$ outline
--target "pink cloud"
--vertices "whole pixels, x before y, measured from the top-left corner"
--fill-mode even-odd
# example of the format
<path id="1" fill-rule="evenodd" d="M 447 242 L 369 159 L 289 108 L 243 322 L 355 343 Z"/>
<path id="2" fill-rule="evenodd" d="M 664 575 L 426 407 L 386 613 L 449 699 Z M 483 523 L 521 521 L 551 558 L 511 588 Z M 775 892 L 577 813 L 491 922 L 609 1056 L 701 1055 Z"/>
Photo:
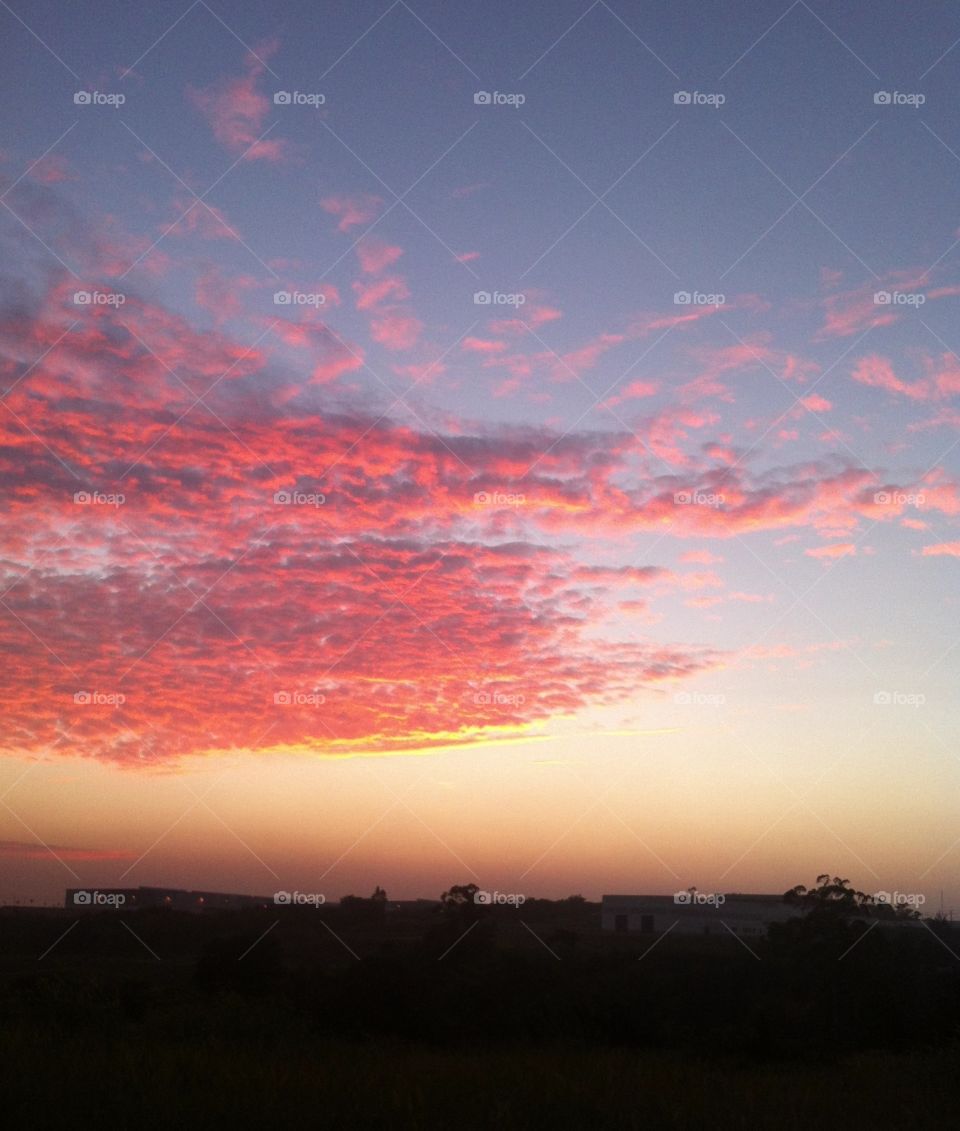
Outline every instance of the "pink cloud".
<path id="1" fill-rule="evenodd" d="M 325 356 L 315 364 L 311 372 L 311 383 L 318 384 L 327 384 L 350 372 L 355 372 L 363 367 L 363 354 L 355 355 L 346 350 L 332 344 Z"/>
<path id="2" fill-rule="evenodd" d="M 825 320 L 815 339 L 820 340 L 833 337 L 851 336 L 869 329 L 892 324 L 898 320 L 898 308 L 888 305 L 876 304 L 874 296 L 880 285 L 870 284 L 851 291 L 828 295 L 823 301 Z"/>
<path id="3" fill-rule="evenodd" d="M 630 328 L 632 336 L 643 337 L 661 330 L 672 329 L 679 326 L 695 324 L 701 320 L 712 316 L 725 309 L 725 306 L 698 305 L 685 307 L 678 311 L 667 314 L 656 314 L 644 315 L 637 319 Z"/>
<path id="4" fill-rule="evenodd" d="M 358 345 L 345 343 L 322 321 L 315 310 L 311 313 L 305 310 L 299 321 L 273 317 L 268 324 L 275 335 L 288 346 L 307 351 L 308 357 L 307 364 L 311 367 L 310 384 L 326 384 L 348 373 L 360 370 L 364 362 L 364 350 Z"/>
<path id="5" fill-rule="evenodd" d="M 416 343 L 422 330 L 422 323 L 413 315 L 389 314 L 371 320 L 370 333 L 375 340 L 389 349 L 398 351 L 412 348 Z"/>
<path id="6" fill-rule="evenodd" d="M 638 434 L 659 459 L 670 465 L 686 468 L 692 461 L 692 457 L 686 453 L 681 445 L 689 439 L 689 430 L 697 430 L 717 423 L 719 417 L 715 414 L 682 407 L 669 407 L 651 416 L 642 418 L 637 425 Z"/>
<path id="7" fill-rule="evenodd" d="M 48 154 L 43 157 L 30 168 L 30 176 L 41 184 L 51 185 L 78 179 L 66 157 L 58 154 Z"/>
<path id="8" fill-rule="evenodd" d="M 960 395 L 960 363 L 954 355 L 944 354 L 938 359 L 927 359 L 926 367 L 938 395 L 943 398 Z"/>
<path id="9" fill-rule="evenodd" d="M 447 366 L 441 361 L 435 359 L 430 362 L 401 365 L 392 365 L 392 371 L 396 374 L 407 378 L 415 383 L 429 383 L 447 372 Z"/>
<path id="10" fill-rule="evenodd" d="M 555 308 L 542 305 L 531 305 L 529 309 L 524 308 L 522 319 L 518 318 L 494 321 L 490 323 L 490 331 L 497 334 L 520 334 L 525 332 L 530 328 L 535 328 L 545 323 L 561 319 L 563 313 Z"/>
<path id="11" fill-rule="evenodd" d="M 243 75 L 239 78 L 222 80 L 204 89 L 188 88 L 188 97 L 207 120 L 216 139 L 232 154 L 242 154 L 245 161 L 262 160 L 277 162 L 286 156 L 286 143 L 278 140 L 258 139 L 265 132 L 264 125 L 272 103 L 258 88 L 258 83 L 266 68 L 263 62 L 251 53 L 246 56 Z M 276 48 L 275 42 L 261 49 L 260 54 L 269 56 Z"/>
<path id="12" fill-rule="evenodd" d="M 816 394 L 812 394 L 809 396 L 801 399 L 800 404 L 805 408 L 816 413 L 821 413 L 829 411 L 833 408 L 832 402 Z"/>
<path id="13" fill-rule="evenodd" d="M 946 479 L 945 474 L 939 469 L 935 469 L 923 477 L 921 490 L 922 500 L 916 504 L 922 509 L 930 508 L 951 516 L 957 516 L 960 512 L 960 492 L 956 483 Z"/>
<path id="14" fill-rule="evenodd" d="M 599 360 L 609 351 L 626 340 L 625 335 L 614 333 L 605 333 L 577 349 L 565 353 L 551 366 L 554 379 L 563 382 L 570 380 L 594 368 Z"/>
<path id="15" fill-rule="evenodd" d="M 680 558 L 680 561 L 685 563 L 710 565 L 723 561 L 722 557 L 707 550 L 693 550 L 683 553 Z"/>
<path id="16" fill-rule="evenodd" d="M 4 647 L 17 662 L 0 666 L 0 687 L 11 731 L 27 750 L 39 749 L 69 731 L 63 752 L 143 767 L 175 760 L 178 753 L 272 747 L 322 754 L 451 746 L 586 706 L 632 699 L 643 685 L 696 675 L 721 661 L 713 648 L 603 639 L 594 634 L 622 592 L 670 581 L 656 565 L 598 566 L 539 536 L 538 525 L 552 512 L 591 531 L 607 503 L 642 512 L 608 477 L 630 460 L 616 436 L 576 436 L 511 430 L 438 435 L 309 396 L 275 401 L 264 395 L 274 379 L 267 356 L 132 297 L 123 311 L 90 310 L 69 337 L 62 334 L 71 279 L 35 322 L 0 320 L 0 358 L 46 350 L 29 386 L 14 388 L 6 399 L 31 430 L 0 416 L 3 445 L 17 455 L 7 463 L 0 551 L 11 618 Z M 115 537 L 114 516 L 72 504 L 77 481 L 52 453 L 55 444 L 86 483 L 108 486 L 120 469 L 137 464 L 123 484 L 131 505 L 121 520 L 133 536 Z M 281 321 L 278 332 L 295 335 L 325 377 L 361 361 L 305 310 L 303 322 Z M 530 478 L 531 526 L 521 533 L 510 510 L 475 506 L 476 491 L 517 477 L 548 447 L 543 473 Z M 325 509 L 275 505 L 275 493 L 295 488 L 327 494 Z M 537 688 L 520 704 L 503 709 L 476 692 L 520 685 Z M 123 706 L 77 705 L 73 695 L 81 688 L 123 690 Z M 315 694 L 319 689 L 328 708 L 276 706 L 278 691 Z M 189 412 L 194 398 L 169 369 L 202 391 L 214 382 L 208 411 Z M 176 577 L 217 594 L 208 608 Z M 57 552 L 57 569 L 29 569 L 32 560 Z M 57 658 L 39 643 L 57 633 Z M 62 609 L 71 609 L 70 633 L 63 634 Z M 157 358 L 139 344 L 132 330 L 150 342 Z M 216 380 L 230 364 L 236 368 L 229 382 Z M 78 525 L 64 544 L 65 520 Z"/>
<path id="17" fill-rule="evenodd" d="M 482 339 L 474 337 L 466 337 L 461 343 L 461 348 L 466 351 L 484 354 L 496 353 L 500 353 L 506 350 L 507 346 L 506 342 L 498 340 Z"/>
<path id="18" fill-rule="evenodd" d="M 379 213 L 383 202 L 381 198 L 366 193 L 356 197 L 332 196 L 321 199 L 320 204 L 324 211 L 339 217 L 338 230 L 346 233 L 351 227 L 368 224 L 374 220 Z M 358 249 L 363 245 L 358 245 Z"/>
<path id="19" fill-rule="evenodd" d="M 929 396 L 930 388 L 926 382 L 911 384 L 906 383 L 897 377 L 888 359 L 875 354 L 863 357 L 857 363 L 852 373 L 852 378 L 860 384 L 881 389 L 917 400 L 923 400 Z"/>
<path id="20" fill-rule="evenodd" d="M 357 280 L 352 285 L 357 298 L 357 309 L 371 312 L 370 334 L 373 340 L 389 349 L 399 351 L 412 348 L 419 340 L 424 325 L 403 302 L 411 296 L 405 277 L 398 275 L 376 278 L 372 281 Z M 361 269 L 365 275 L 377 276 L 402 255 L 402 249 L 375 240 L 365 239 L 356 245 Z"/>
<path id="21" fill-rule="evenodd" d="M 704 571 L 671 575 L 645 567 L 598 566 L 574 560 L 575 546 L 588 560 L 618 540 L 628 561 L 631 534 L 642 531 L 703 542 L 790 528 L 804 531 L 803 545 L 837 539 L 806 553 L 827 559 L 853 552 L 852 528 L 879 515 L 869 500 L 892 473 L 852 465 L 841 455 L 775 465 L 767 448 L 751 460 L 732 419 L 734 400 L 717 407 L 690 399 L 625 426 L 608 421 L 580 433 L 562 413 L 538 427 L 479 425 L 436 411 L 437 432 L 378 419 L 347 385 L 332 391 L 302 386 L 289 397 L 272 396 L 292 366 L 277 342 L 254 350 L 132 295 L 123 310 L 78 311 L 68 303 L 71 284 L 45 298 L 36 319 L 19 314 L 0 322 L 1 364 L 12 374 L 41 359 L 7 400 L 29 429 L 1 416 L 10 521 L 0 536 L 0 557 L 10 563 L 16 611 L 31 627 L 62 623 L 62 608 L 78 609 L 76 634 L 64 636 L 65 658 L 92 680 L 109 678 L 118 625 L 131 624 L 131 653 L 145 652 L 143 672 L 131 677 L 129 717 L 151 752 L 150 728 L 183 713 L 188 739 L 228 746 L 250 736 L 252 716 L 270 702 L 275 685 L 230 690 L 240 649 L 199 607 L 183 625 L 177 590 L 155 585 L 155 558 L 110 544 L 111 606 L 90 599 L 103 582 L 105 544 L 97 513 L 90 510 L 77 537 L 58 549 L 73 486 L 55 452 L 90 483 L 101 484 L 137 459 L 125 519 L 159 555 L 168 555 L 171 528 L 191 578 L 218 580 L 212 562 L 249 556 L 218 585 L 221 618 L 290 677 L 315 668 L 319 636 L 346 660 L 333 719 L 346 738 L 367 749 L 412 744 L 427 730 L 485 722 L 463 685 L 468 714 L 423 692 L 451 685 L 447 650 L 425 671 L 422 631 L 403 608 L 374 628 L 392 591 L 404 593 L 428 565 L 437 568 L 410 596 L 419 617 L 480 671 L 508 653 L 512 676 L 532 661 L 539 699 L 516 719 L 612 698 L 643 679 L 690 673 L 704 666 L 694 649 L 629 649 L 599 654 L 595 628 L 616 604 L 605 592 L 648 583 L 657 595 L 672 589 L 699 609 L 769 600 L 760 594 L 725 590 L 708 549 L 690 550 L 681 560 Z M 298 369 L 322 384 L 361 368 L 363 349 L 342 343 L 314 310 L 288 311 L 275 330 L 283 342 L 303 350 Z M 15 725 L 57 725 L 29 680 L 46 692 L 61 675 L 32 638 L 13 623 L 17 652 L 29 660 L 1 677 L 21 693 Z M 376 303 L 398 298 L 391 281 L 366 272 L 356 292 L 379 320 L 393 320 L 383 342 L 405 350 L 420 338 L 419 320 Z M 331 505 L 317 515 L 272 506 L 272 491 L 295 484 L 327 490 Z M 924 509 L 960 514 L 957 485 L 936 472 L 923 483 Z M 133 757 L 107 722 L 89 730 L 80 716 L 81 737 L 99 757 Z M 523 476 L 524 508 L 477 508 L 476 492 L 517 483 Z M 199 410 L 167 428 L 192 403 L 166 365 L 200 392 L 231 370 L 210 396 L 220 421 Z M 284 740 L 335 743 L 294 711 L 277 724 Z M 232 281 L 210 270 L 197 280 L 197 299 L 213 310 Z M 695 490 L 722 495 L 719 505 L 678 505 L 677 493 Z M 57 570 L 28 572 L 41 550 L 58 548 Z M 402 369 L 414 378 L 429 371 L 426 345 Z M 351 553 L 376 563 L 377 576 L 357 582 L 358 565 Z M 546 351 L 524 359 L 547 374 L 556 360 Z M 481 347 L 474 366 L 497 361 L 502 350 Z M 198 450 L 207 470 L 201 485 L 194 478 Z M 650 449 L 682 466 L 680 474 L 651 456 Z M 117 618 L 99 637 L 96 616 Z M 386 680 L 415 689 L 405 700 Z M 283 355 L 283 377 L 271 367 L 275 352 Z M 347 651 L 366 627 L 372 630 L 355 651 Z M 163 688 L 163 700 L 150 700 L 150 687 Z"/>
<path id="22" fill-rule="evenodd" d="M 613 407 L 628 400 L 644 398 L 655 395 L 659 389 L 658 382 L 638 380 L 631 383 L 618 393 L 603 402 L 606 407 Z"/>
<path id="23" fill-rule="evenodd" d="M 242 313 L 242 293 L 255 286 L 256 280 L 250 275 L 228 276 L 215 264 L 210 264 L 203 269 L 197 277 L 195 282 L 194 295 L 197 305 L 212 314 L 215 322 L 218 326 Z"/>
<path id="24" fill-rule="evenodd" d="M 369 274 L 378 274 L 387 267 L 393 264 L 403 253 L 403 248 L 392 246 L 371 237 L 367 237 L 357 244 L 356 249 L 362 272 Z"/>
<path id="25" fill-rule="evenodd" d="M 696 382 L 692 382 L 689 387 L 697 390 L 698 395 L 725 395 L 725 388 L 716 382 L 716 378 L 731 373 L 759 368 L 772 372 L 782 380 L 792 380 L 802 383 L 819 371 L 817 364 L 807 359 L 773 348 L 769 343 L 770 334 L 756 334 L 744 340 L 719 347 L 713 346 L 697 348 L 693 352 L 703 366 Z"/>
<path id="26" fill-rule="evenodd" d="M 356 307 L 361 310 L 373 309 L 386 300 L 392 300 L 401 301 L 409 297 L 410 293 L 405 280 L 398 276 L 389 276 L 368 284 L 361 281 L 355 281 L 352 285 L 357 298 Z"/>
<path id="27" fill-rule="evenodd" d="M 239 235 L 222 210 L 205 202 L 197 203 L 182 193 L 174 199 L 174 207 L 178 214 L 172 226 L 165 222 L 159 228 L 160 234 L 178 237 L 192 236 L 212 240 L 231 240 L 239 243 Z"/>
<path id="28" fill-rule="evenodd" d="M 805 550 L 805 553 L 809 556 L 820 559 L 836 559 L 847 556 L 855 556 L 856 552 L 856 545 L 851 543 L 836 543 Z"/>
<path id="29" fill-rule="evenodd" d="M 712 459 L 714 459 L 726 464 L 731 465 L 738 462 L 738 454 L 735 448 L 715 443 L 707 443 L 703 449 L 705 454 Z"/>
<path id="30" fill-rule="evenodd" d="M 724 588 L 724 582 L 717 574 L 711 571 L 703 571 L 676 575 L 676 579 L 680 587 L 685 590 L 699 590 L 707 588 Z"/>
<path id="31" fill-rule="evenodd" d="M 924 546 L 922 549 L 922 556 L 949 556 L 960 557 L 960 542 L 948 542 Z"/>

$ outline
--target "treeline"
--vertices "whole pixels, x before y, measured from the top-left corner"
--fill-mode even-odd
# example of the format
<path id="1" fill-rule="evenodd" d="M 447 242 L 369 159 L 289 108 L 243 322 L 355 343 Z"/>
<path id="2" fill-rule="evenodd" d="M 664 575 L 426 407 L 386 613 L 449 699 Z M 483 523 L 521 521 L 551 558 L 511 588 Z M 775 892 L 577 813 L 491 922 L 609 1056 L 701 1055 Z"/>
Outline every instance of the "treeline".
<path id="1" fill-rule="evenodd" d="M 677 1050 L 750 1059 L 831 1059 L 866 1049 L 904 1050 L 951 1044 L 960 1036 L 960 961 L 952 928 L 934 921 L 902 925 L 860 915 L 857 898 L 844 896 L 844 881 L 828 881 L 819 897 L 803 891 L 803 916 L 771 927 L 766 939 L 611 936 L 586 938 L 570 925 L 596 917 L 596 909 L 577 899 L 550 904 L 533 901 L 521 910 L 477 904 L 469 885 L 450 888 L 437 908 L 409 918 L 406 938 L 386 930 L 382 898 L 325 909 L 219 913 L 209 917 L 145 911 L 129 918 L 130 931 L 110 912 L 86 919 L 41 962 L 11 963 L 7 951 L 0 991 L 0 1025 L 41 1024 L 54 1031 L 164 1034 L 183 1024 L 215 1026 L 224 1012 L 252 1017 L 263 1040 L 296 1030 L 304 1039 L 407 1040 L 445 1046 L 515 1042 Z M 38 946 L 52 922 L 18 915 L 19 949 Z"/>

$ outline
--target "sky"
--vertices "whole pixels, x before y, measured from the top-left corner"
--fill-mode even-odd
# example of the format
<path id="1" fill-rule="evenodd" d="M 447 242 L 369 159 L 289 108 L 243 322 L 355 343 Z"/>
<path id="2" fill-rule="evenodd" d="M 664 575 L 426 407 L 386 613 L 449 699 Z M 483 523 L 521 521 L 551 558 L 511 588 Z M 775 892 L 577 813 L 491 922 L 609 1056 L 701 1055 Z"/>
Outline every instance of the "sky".
<path id="1" fill-rule="evenodd" d="M 900 891 L 960 910 L 958 732 L 960 501 L 960 218 L 958 214 L 960 11 L 938 3 L 487 3 L 57 3 L 0 2 L 0 704 L 0 902 L 60 903 L 65 887 L 154 884 L 235 891 L 436 896 L 453 882 L 541 897 L 640 891 L 782 891 L 828 870 L 867 892 Z"/>

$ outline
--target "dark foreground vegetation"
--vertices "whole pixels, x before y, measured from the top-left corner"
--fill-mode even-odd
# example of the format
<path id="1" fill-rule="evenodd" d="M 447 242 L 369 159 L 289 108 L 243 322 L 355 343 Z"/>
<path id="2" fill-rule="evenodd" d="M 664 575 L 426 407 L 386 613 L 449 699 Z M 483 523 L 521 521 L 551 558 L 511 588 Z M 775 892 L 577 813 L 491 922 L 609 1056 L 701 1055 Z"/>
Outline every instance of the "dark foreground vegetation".
<path id="1" fill-rule="evenodd" d="M 821 907 L 748 946 L 735 938 L 682 938 L 600 935 L 598 906 L 577 900 L 492 909 L 454 900 L 435 911 L 390 914 L 360 899 L 344 907 L 290 908 L 202 915 L 147 911 L 76 916 L 29 911 L 0 911 L 0 1093 L 5 1126 L 13 1128 L 321 1127 L 340 1128 L 935 1128 L 952 1126 L 960 1095 L 960 964 L 954 932 L 945 924 L 901 926 L 873 923 Z"/>
<path id="2" fill-rule="evenodd" d="M 38 1036 L 22 1037 L 12 1050 L 4 1049 L 4 1075 L 16 1078 L 13 1087 L 4 1086 L 5 1127 L 35 1129 L 93 1127 L 151 1131 L 170 1128 L 260 1128 L 481 1129 L 516 1131 L 565 1128 L 616 1129 L 703 1128 L 802 1131 L 829 1127 L 868 1131 L 916 1128 L 920 1131 L 954 1127 L 958 1094 L 956 1057 L 941 1051 L 903 1055 L 877 1053 L 853 1057 L 841 1066 L 765 1064 L 748 1067 L 627 1049 L 512 1046 L 455 1051 L 384 1042 L 265 1041 L 225 1008 L 220 1038 L 208 1034 L 145 1042 L 139 1037 L 82 1039 L 75 1034 L 57 1048 Z"/>

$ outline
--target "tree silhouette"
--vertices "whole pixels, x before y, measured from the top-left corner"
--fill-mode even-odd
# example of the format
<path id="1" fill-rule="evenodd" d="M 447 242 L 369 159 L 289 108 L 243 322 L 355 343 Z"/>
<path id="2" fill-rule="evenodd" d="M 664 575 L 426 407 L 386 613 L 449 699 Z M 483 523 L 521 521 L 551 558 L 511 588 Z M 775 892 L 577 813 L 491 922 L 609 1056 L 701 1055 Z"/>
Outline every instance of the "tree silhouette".
<path id="1" fill-rule="evenodd" d="M 865 917 L 903 920 L 920 919 L 920 912 L 904 904 L 880 903 L 874 896 L 852 888 L 848 879 L 824 873 L 816 878 L 816 887 L 809 889 L 800 884 L 784 893 L 783 898 L 785 902 L 804 908 L 817 918 L 828 916 L 845 918 L 854 917 Z"/>
<path id="2" fill-rule="evenodd" d="M 478 885 L 472 882 L 464 885 L 452 885 L 450 889 L 441 894 L 441 902 L 444 908 L 460 913 L 467 906 L 471 907 L 476 906 L 475 899 L 476 893 L 480 890 Z"/>

